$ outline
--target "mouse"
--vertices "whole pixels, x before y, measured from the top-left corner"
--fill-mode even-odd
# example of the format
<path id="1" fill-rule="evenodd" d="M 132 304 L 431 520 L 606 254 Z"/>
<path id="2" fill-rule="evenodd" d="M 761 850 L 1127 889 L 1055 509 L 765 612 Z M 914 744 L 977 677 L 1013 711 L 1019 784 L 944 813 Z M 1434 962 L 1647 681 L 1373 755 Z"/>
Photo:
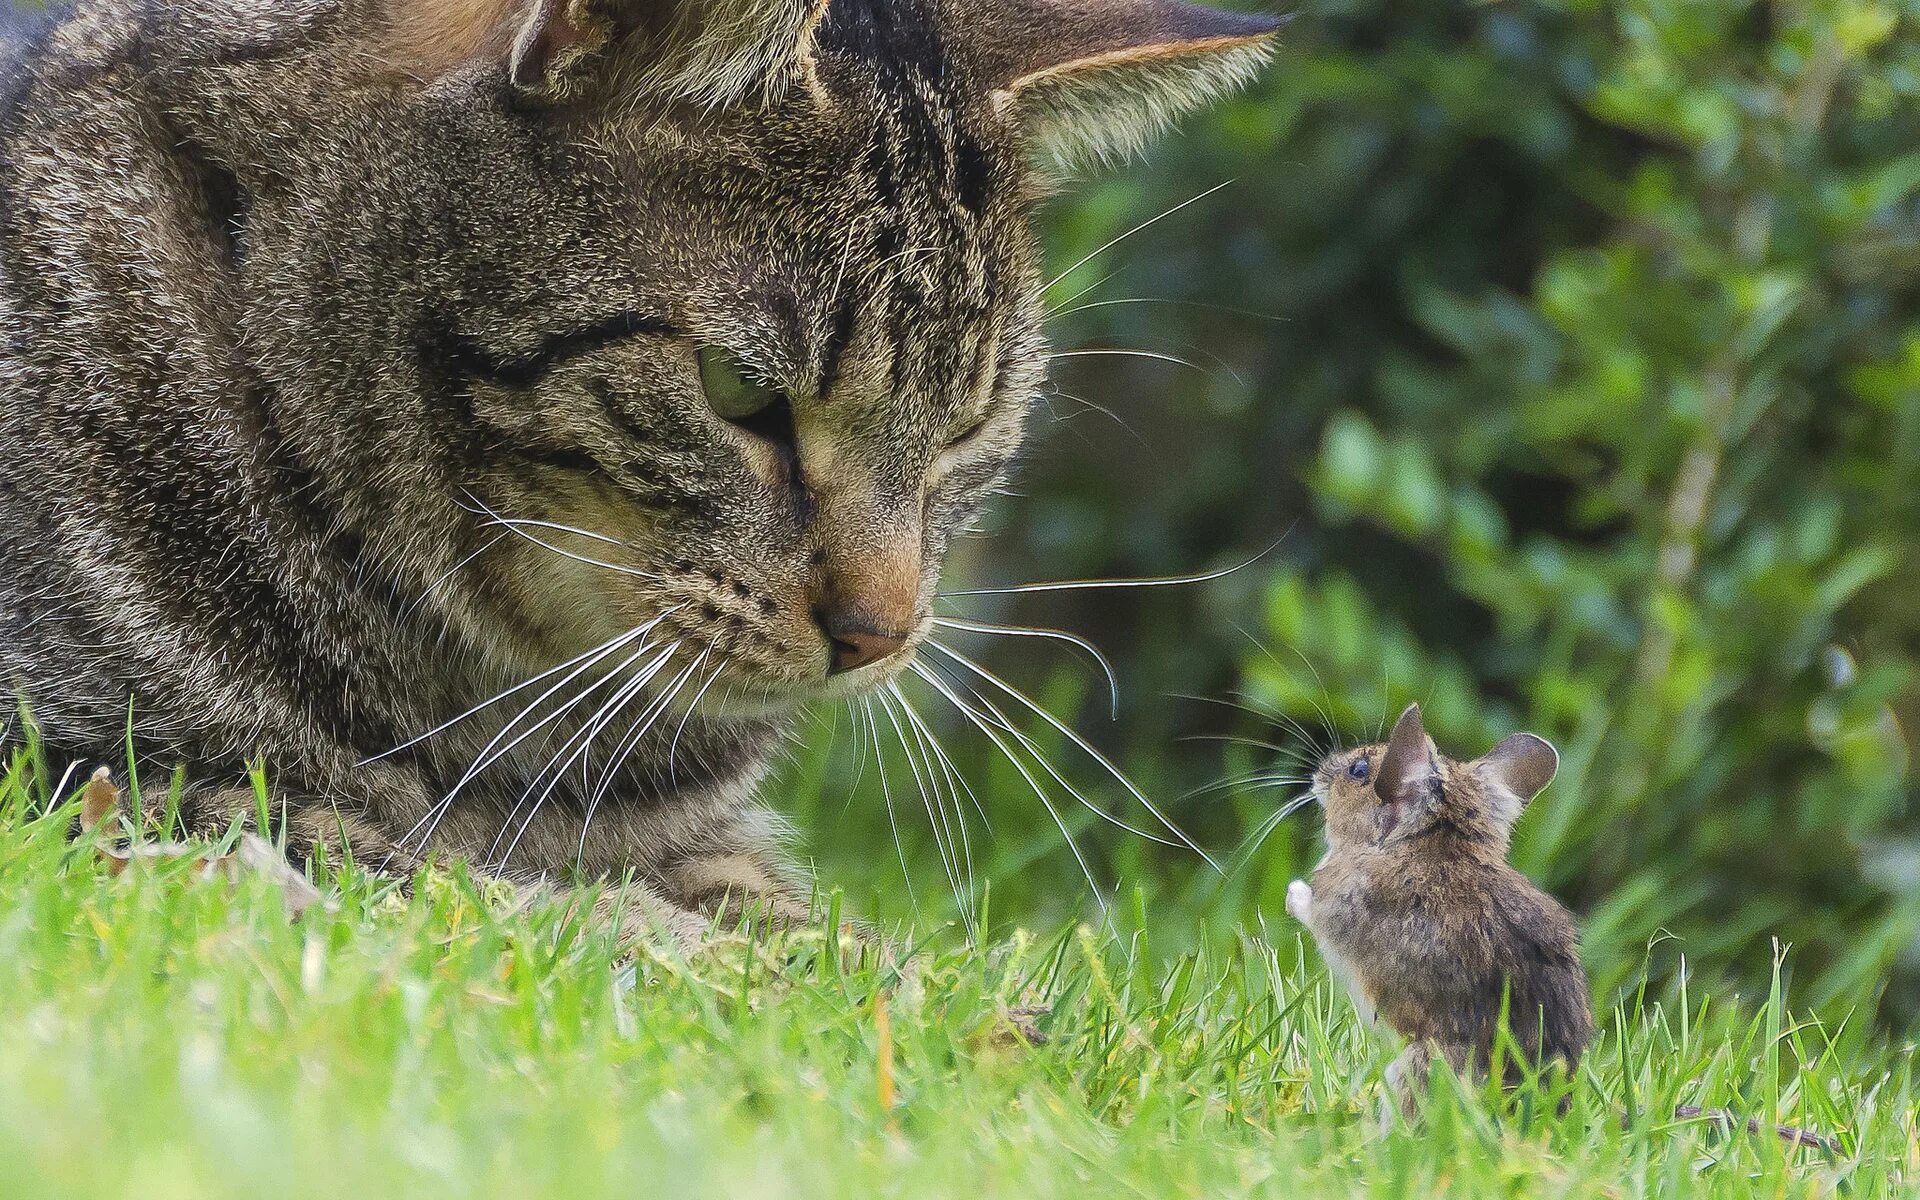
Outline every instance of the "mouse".
<path id="1" fill-rule="evenodd" d="M 1384 1023 L 1407 1040 L 1407 1048 L 1388 1070 L 1388 1083 L 1408 1112 L 1437 1054 L 1464 1077 L 1487 1068 L 1502 1019 L 1531 1067 L 1576 1066 L 1594 1033 L 1586 974 L 1580 958 L 1577 929 L 1568 911 L 1507 861 L 1511 830 L 1526 807 L 1556 777 L 1559 754 L 1547 740 L 1525 732 L 1507 737 L 1481 758 L 1463 763 L 1438 752 L 1416 703 L 1402 713 L 1386 743 L 1333 752 L 1317 765 L 1311 791 L 1325 813 L 1327 850 L 1308 882 L 1295 880 L 1287 891 L 1287 911 L 1309 929 L 1335 978 L 1345 985 L 1364 1021 Z"/>
<path id="2" fill-rule="evenodd" d="M 1513 825 L 1558 774 L 1559 754 L 1549 741 L 1531 733 L 1510 734 L 1477 760 L 1463 761 L 1445 756 L 1428 734 L 1416 703 L 1400 714 L 1386 743 L 1335 751 L 1317 763 L 1310 792 L 1324 811 L 1327 850 L 1308 881 L 1294 880 L 1287 889 L 1287 910 L 1311 932 L 1333 976 L 1345 986 L 1364 1022 L 1385 1024 L 1408 1042 L 1387 1071 L 1388 1092 L 1405 1118 L 1414 1119 L 1434 1062 L 1442 1058 L 1461 1078 L 1486 1079 L 1503 1019 L 1523 1062 L 1510 1061 L 1504 1083 L 1517 1082 L 1523 1069 L 1574 1071 L 1596 1032 L 1576 923 L 1567 909 L 1508 862 Z M 1760 1132 L 1760 1123 L 1720 1110 L 1681 1106 L 1674 1115 Z M 1791 1143 L 1838 1150 L 1831 1138 L 1789 1127 L 1774 1130 Z"/>

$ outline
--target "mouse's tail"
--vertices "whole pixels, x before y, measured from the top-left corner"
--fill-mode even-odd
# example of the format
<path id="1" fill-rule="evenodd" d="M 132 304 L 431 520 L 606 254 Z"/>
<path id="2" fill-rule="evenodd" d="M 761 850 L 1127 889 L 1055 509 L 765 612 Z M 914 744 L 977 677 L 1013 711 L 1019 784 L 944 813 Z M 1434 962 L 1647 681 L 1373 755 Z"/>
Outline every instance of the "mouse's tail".
<path id="1" fill-rule="evenodd" d="M 1725 1109 L 1709 1109 L 1691 1105 L 1681 1105 L 1674 1109 L 1675 1118 L 1709 1121 L 1728 1131 L 1743 1127 L 1749 1134 L 1762 1135 L 1768 1128 L 1756 1119 L 1742 1116 Z M 1834 1154 L 1840 1153 L 1841 1148 L 1837 1139 L 1815 1132 L 1785 1125 L 1772 1126 L 1772 1133 L 1792 1147 L 1809 1146 Z"/>

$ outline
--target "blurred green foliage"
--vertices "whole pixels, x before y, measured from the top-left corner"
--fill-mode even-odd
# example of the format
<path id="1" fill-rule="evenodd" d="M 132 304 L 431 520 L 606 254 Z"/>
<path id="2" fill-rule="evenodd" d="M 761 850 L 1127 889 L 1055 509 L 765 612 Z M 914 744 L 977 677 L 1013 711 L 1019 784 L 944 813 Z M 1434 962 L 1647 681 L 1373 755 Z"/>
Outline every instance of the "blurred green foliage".
<path id="1" fill-rule="evenodd" d="M 1325 1 L 1300 12 L 1264 85 L 1135 167 L 1068 191 L 1049 216 L 1060 266 L 1094 255 L 1054 289 L 1059 345 L 1168 354 L 1194 368 L 1129 355 L 1067 358 L 1021 485 L 962 569 L 983 582 L 1139 575 L 1230 565 L 1287 536 L 1254 566 L 1203 586 L 965 599 L 954 611 L 1074 629 L 1112 650 L 1127 677 L 1121 722 L 1105 726 L 1100 685 L 1050 694 L 1049 702 L 1124 763 L 1223 861 L 1286 794 L 1287 755 L 1371 733 L 1408 699 L 1422 699 L 1441 745 L 1464 756 L 1523 726 L 1562 746 L 1563 774 L 1520 827 L 1516 859 L 1580 910 L 1603 982 L 1637 968 L 1656 934 L 1653 967 L 1763 979 L 1772 938 L 1793 944 L 1802 1000 L 1864 1002 L 1901 1024 L 1920 1012 L 1920 831 L 1907 772 L 1920 695 L 1920 3 Z M 1118 832 L 1067 800 L 1095 877 L 1137 890 L 1134 917 L 1195 936 L 1279 912 L 1284 879 L 1310 865 L 1318 822 L 1307 812 L 1213 877 L 1189 854 Z M 953 759 L 969 771 L 996 833 L 973 847 L 1001 915 L 1048 914 L 1087 895 L 1059 834 L 1022 780 L 979 737 Z M 898 884 L 878 806 L 849 803 L 848 756 L 802 761 L 792 794 L 831 877 Z M 924 817 L 901 812 L 902 852 L 922 893 L 939 888 Z M 1227 179 L 1236 182 L 1096 254 L 1107 240 Z M 1031 641 L 990 660 L 1044 684 Z M 919 806 L 904 759 L 895 758 L 894 800 Z M 1240 772 L 1255 784 L 1174 798 Z M 1243 709 L 1172 697 L 1239 694 Z M 1278 748 L 1192 741 L 1223 733 Z M 1052 738 L 1083 781 L 1090 763 Z"/>

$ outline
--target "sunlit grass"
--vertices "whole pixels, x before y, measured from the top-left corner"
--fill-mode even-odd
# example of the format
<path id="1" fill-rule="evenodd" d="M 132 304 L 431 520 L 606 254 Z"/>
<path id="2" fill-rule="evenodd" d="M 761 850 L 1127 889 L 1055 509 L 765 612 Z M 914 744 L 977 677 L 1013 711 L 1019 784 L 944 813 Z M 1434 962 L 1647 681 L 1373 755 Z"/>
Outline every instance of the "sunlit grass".
<path id="1" fill-rule="evenodd" d="M 67 840 L 71 810 L 37 816 L 16 775 L 0 787 L 0 1153 L 8 1196 L 807 1196 L 1408 1195 L 1828 1194 L 1901 1192 L 1916 1169 L 1912 1049 L 1890 1050 L 1859 1029 L 1789 1017 L 1777 995 L 1751 1010 L 1693 995 L 1663 1004 L 1629 996 L 1557 1116 L 1553 1095 L 1501 1102 L 1439 1083 L 1424 1129 L 1383 1134 L 1373 1115 L 1389 1047 L 1363 1032 L 1315 967 L 1249 936 L 1221 950 L 1164 961 L 1151 946 L 1075 926 L 1043 937 L 991 927 L 979 951 L 945 935 L 904 961 L 812 934 L 761 944 L 729 937 L 692 959 L 646 951 L 624 967 L 613 937 L 559 902 L 523 903 L 446 874 L 407 895 L 349 869 L 329 880 L 339 904 L 290 924 L 267 886 L 194 883 L 181 863 L 109 880 L 87 849 Z M 1837 1134 L 1845 1151 L 1834 1157 L 1660 1117 L 1676 1103 L 1723 1105 Z M 1037 1025 L 1047 1042 L 1028 1046 L 1022 1026 Z M 1650 1115 L 1621 1126 L 1626 1105 Z"/>

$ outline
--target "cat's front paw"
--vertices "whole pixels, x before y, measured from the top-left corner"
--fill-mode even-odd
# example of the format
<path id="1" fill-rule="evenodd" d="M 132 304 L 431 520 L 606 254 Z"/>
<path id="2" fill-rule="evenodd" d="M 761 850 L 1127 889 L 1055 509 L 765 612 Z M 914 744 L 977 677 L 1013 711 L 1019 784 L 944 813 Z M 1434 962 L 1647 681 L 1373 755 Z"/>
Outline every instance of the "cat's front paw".
<path id="1" fill-rule="evenodd" d="M 1290 883 L 1286 895 L 1286 907 L 1289 914 L 1303 924 L 1308 924 L 1312 901 L 1312 892 L 1310 887 L 1305 881 L 1295 880 Z"/>

